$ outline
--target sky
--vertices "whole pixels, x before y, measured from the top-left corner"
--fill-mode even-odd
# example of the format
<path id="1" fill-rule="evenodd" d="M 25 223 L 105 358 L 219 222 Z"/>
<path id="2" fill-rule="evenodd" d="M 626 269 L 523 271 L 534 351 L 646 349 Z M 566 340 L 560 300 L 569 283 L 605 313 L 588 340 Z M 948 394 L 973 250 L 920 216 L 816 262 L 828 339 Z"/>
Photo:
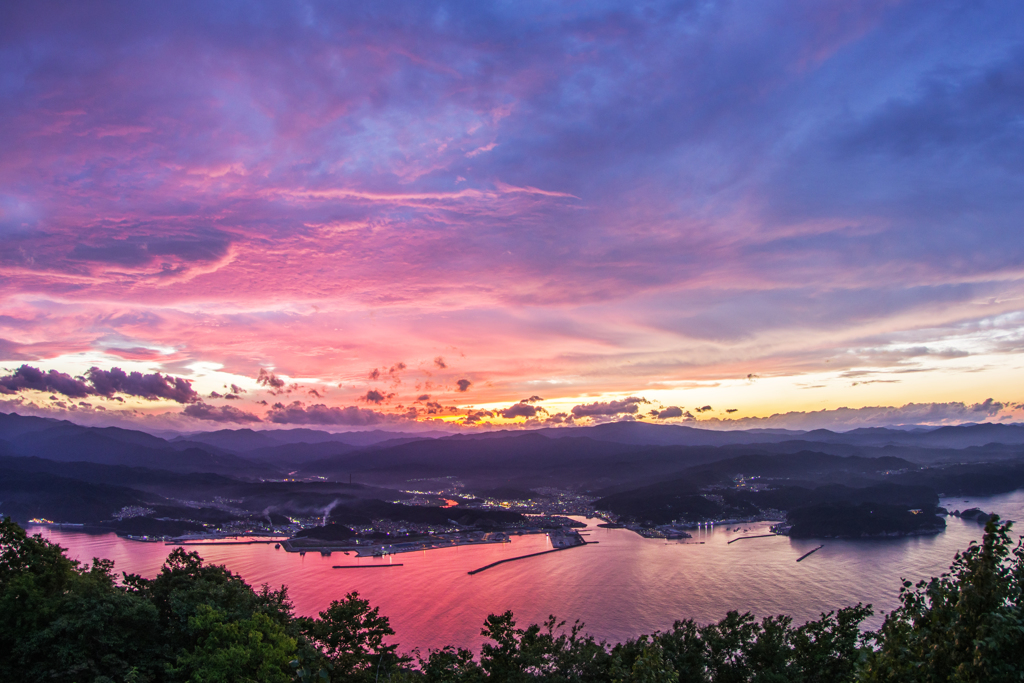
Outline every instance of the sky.
<path id="1" fill-rule="evenodd" d="M 303 426 L 330 429 L 477 429 L 583 425 L 623 419 L 718 428 L 829 428 L 1024 420 L 1024 4 L 1004 1 L 458 2 L 3 3 L 0 13 L 0 410 L 143 428 L 184 430 Z"/>

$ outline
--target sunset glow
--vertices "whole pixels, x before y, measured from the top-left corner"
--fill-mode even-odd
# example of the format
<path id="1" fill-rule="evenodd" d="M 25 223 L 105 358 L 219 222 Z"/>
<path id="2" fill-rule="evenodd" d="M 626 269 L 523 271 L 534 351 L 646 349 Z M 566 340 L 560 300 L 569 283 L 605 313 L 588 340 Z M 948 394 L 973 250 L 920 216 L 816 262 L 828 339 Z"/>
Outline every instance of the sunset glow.
<path id="1" fill-rule="evenodd" d="M 1024 94 L 1024 5 L 886 2 L 400 4 L 172 3 L 127 5 L 8 3 L 0 20 L 0 411 L 70 418 L 86 423 L 187 430 L 298 425 L 334 430 L 383 427 L 399 430 L 558 426 L 630 419 L 711 427 L 831 428 L 1021 420 L 1024 379 L 1024 135 L 1020 115 Z"/>

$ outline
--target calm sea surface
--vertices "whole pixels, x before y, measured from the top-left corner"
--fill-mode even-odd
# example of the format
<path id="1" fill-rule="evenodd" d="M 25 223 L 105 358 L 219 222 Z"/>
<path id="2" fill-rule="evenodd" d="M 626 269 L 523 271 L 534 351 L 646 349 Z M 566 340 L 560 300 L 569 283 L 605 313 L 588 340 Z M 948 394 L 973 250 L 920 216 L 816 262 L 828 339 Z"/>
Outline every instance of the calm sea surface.
<path id="1" fill-rule="evenodd" d="M 567 620 L 581 619 L 593 636 L 613 642 L 670 627 L 675 619 L 692 618 L 702 623 L 720 619 L 729 610 L 751 611 L 756 615 L 789 614 L 800 622 L 817 617 L 821 612 L 861 602 L 874 604 L 876 615 L 867 625 L 874 628 L 882 621 L 880 613 L 895 607 L 901 578 L 915 580 L 935 575 L 947 568 L 956 552 L 982 536 L 982 526 L 950 517 L 945 532 L 936 536 L 878 540 L 797 540 L 784 537 L 757 538 L 728 544 L 733 538 L 767 532 L 768 523 L 737 525 L 700 533 L 685 542 L 645 539 L 627 530 L 588 528 L 586 539 L 599 543 L 505 564 L 471 576 L 466 572 L 494 562 L 551 548 L 545 535 L 517 536 L 509 544 L 461 547 L 402 554 L 383 559 L 309 553 L 303 557 L 266 545 L 188 547 L 212 562 L 226 565 L 252 584 L 287 585 L 298 614 L 312 614 L 351 591 L 357 591 L 389 617 L 402 650 L 437 648 L 451 643 L 478 651 L 482 621 L 490 613 L 513 610 L 520 625 L 539 622 L 551 614 Z M 116 569 L 153 577 L 172 547 L 122 539 L 111 533 L 100 535 L 30 526 L 30 533 L 39 533 L 67 548 L 71 557 L 87 562 L 96 556 L 116 561 Z M 945 498 L 942 504 L 950 510 L 980 507 L 1008 519 L 1024 520 L 1024 490 L 991 498 Z M 403 563 L 401 567 L 382 569 L 332 569 L 333 564 Z M 795 559 L 823 542 L 825 547 L 798 564 Z M 600 520 L 585 520 L 592 526 Z"/>

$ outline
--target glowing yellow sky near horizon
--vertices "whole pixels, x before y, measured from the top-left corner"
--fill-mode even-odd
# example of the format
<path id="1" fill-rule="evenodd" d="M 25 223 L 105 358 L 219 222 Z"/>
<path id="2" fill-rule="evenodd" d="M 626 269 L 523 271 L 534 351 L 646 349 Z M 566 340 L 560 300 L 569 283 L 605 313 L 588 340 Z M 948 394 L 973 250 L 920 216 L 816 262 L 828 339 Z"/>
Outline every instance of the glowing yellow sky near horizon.
<path id="1" fill-rule="evenodd" d="M 1019 387 L 1024 386 L 1024 353 L 973 356 L 920 363 L 911 368 L 862 368 L 856 371 L 826 372 L 700 381 L 677 380 L 681 387 L 665 388 L 665 381 L 646 387 L 639 383 L 635 391 L 576 395 L 559 394 L 555 383 L 537 391 L 545 401 L 536 403 L 547 411 L 538 417 L 569 412 L 577 405 L 641 397 L 650 403 L 638 405 L 638 416 L 654 409 L 678 405 L 697 419 L 673 419 L 662 422 L 719 428 L 760 426 L 742 420 L 795 412 L 833 411 L 841 408 L 900 407 L 910 403 L 981 403 L 988 399 L 1011 404 L 1019 399 Z M 329 405 L 348 405 L 336 387 L 317 378 L 281 377 L 296 388 L 290 393 L 273 396 L 252 377 L 222 371 L 215 363 L 196 362 L 190 366 L 192 387 L 207 400 L 211 392 L 226 393 L 225 387 L 235 384 L 249 392 L 229 404 L 261 415 L 262 408 L 255 401 L 322 403 Z M 92 418 L 117 422 L 119 411 L 133 410 L 149 427 L 206 429 L 247 427 L 260 428 L 291 426 L 271 423 L 235 424 L 202 423 L 180 418 L 181 405 L 124 396 L 123 402 L 89 396 L 84 402 L 106 408 L 106 416 L 93 411 Z M 37 364 L 78 376 L 94 365 L 106 368 L 113 362 L 126 371 L 162 372 L 159 362 L 115 360 L 100 354 L 73 354 Z M 527 397 L 514 394 L 502 401 L 474 402 L 472 391 L 438 398 L 446 406 L 457 406 L 458 412 L 420 418 L 423 424 L 437 424 L 437 419 L 454 426 L 471 410 L 499 411 Z M 411 403 L 407 392 L 386 404 L 367 406 L 383 413 L 394 412 L 397 406 Z M 506 427 L 527 424 L 525 419 L 504 419 L 497 415 L 478 426 Z M 1021 420 L 1021 408 L 1008 406 L 996 414 L 981 419 Z M 44 394 L 28 391 L 25 398 L 42 407 L 55 404 Z M 365 427 L 337 425 L 304 425 L 336 431 Z M 410 422 L 372 425 L 379 428 L 413 427 Z M 310 388 L 326 395 L 321 400 L 309 397 Z M 0 366 L 9 369 L 21 363 L 0 361 Z M 86 411 L 78 409 L 78 417 L 83 417 Z M 64 398 L 64 404 L 78 403 Z M 712 410 L 696 410 L 709 405 Z M 592 424 L 587 419 L 576 424 Z M 364 381 L 366 388 L 375 384 Z"/>

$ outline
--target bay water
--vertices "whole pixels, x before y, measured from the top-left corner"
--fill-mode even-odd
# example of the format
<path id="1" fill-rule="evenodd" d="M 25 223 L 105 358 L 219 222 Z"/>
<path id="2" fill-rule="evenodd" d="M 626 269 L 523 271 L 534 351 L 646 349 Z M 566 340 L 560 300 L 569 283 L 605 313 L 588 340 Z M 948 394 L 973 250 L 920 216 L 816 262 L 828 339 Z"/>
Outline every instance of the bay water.
<path id="1" fill-rule="evenodd" d="M 598 519 L 585 519 L 588 545 L 502 564 L 471 576 L 467 572 L 498 561 L 552 548 L 545 535 L 512 536 L 512 543 L 456 547 L 398 554 L 382 558 L 358 558 L 338 552 L 329 555 L 288 553 L 269 544 L 186 546 L 210 562 L 223 564 L 253 585 L 287 586 L 297 613 L 311 615 L 350 592 L 357 592 L 391 619 L 401 651 L 426 650 L 453 645 L 479 650 L 483 620 L 489 614 L 512 610 L 520 626 L 543 621 L 550 613 L 568 621 L 581 620 L 589 634 L 612 643 L 671 627 L 675 620 L 691 618 L 701 623 L 719 620 L 730 610 L 749 611 L 760 617 L 784 613 L 801 622 L 816 618 L 823 612 L 858 603 L 872 603 L 876 614 L 865 625 L 874 629 L 897 603 L 902 578 L 917 581 L 947 570 L 956 552 L 981 539 L 983 525 L 949 516 L 946 530 L 938 535 L 883 539 L 832 540 L 794 539 L 782 536 L 733 540 L 768 533 L 768 523 L 735 524 L 697 531 L 686 541 L 647 540 L 628 530 L 597 528 Z M 29 526 L 29 533 L 39 533 L 69 550 L 68 555 L 86 563 L 97 557 L 115 560 L 115 570 L 154 576 L 174 546 L 128 540 L 111 533 L 97 534 L 45 526 Z M 950 510 L 976 507 L 1024 523 L 1024 490 L 1000 496 L 979 498 L 946 498 L 941 503 Z M 385 568 L 333 569 L 334 565 L 398 565 Z M 825 546 L 801 562 L 795 560 L 819 545 Z"/>

